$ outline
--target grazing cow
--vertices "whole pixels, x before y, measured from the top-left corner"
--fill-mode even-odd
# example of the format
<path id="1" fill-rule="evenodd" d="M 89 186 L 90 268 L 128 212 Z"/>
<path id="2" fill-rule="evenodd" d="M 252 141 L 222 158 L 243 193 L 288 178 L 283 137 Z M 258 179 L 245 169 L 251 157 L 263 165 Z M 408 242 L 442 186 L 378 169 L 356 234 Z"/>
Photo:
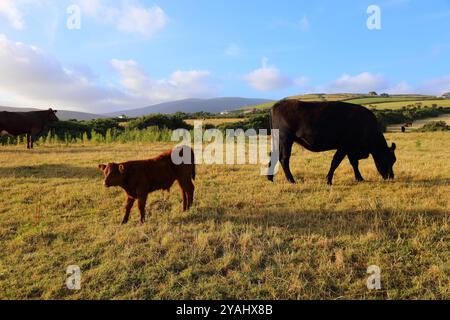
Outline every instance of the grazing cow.
<path id="1" fill-rule="evenodd" d="M 364 180 L 358 168 L 359 160 L 368 158 L 371 153 L 379 172 L 384 179 L 394 179 L 393 165 L 396 161 L 395 153 L 396 145 L 389 147 L 379 127 L 375 115 L 367 109 L 358 105 L 341 102 L 302 102 L 295 100 L 283 100 L 274 105 L 271 111 L 271 128 L 279 130 L 279 159 L 271 158 L 270 168 L 279 160 L 289 182 L 295 183 L 289 164 L 293 142 L 298 143 L 308 150 L 314 152 L 322 152 L 332 150 L 336 150 L 326 181 L 331 185 L 335 171 L 347 155 L 353 168 L 357 182 Z M 273 182 L 273 169 L 270 169 L 268 179 Z"/>
<path id="2" fill-rule="evenodd" d="M 123 218 L 122 225 L 128 222 L 131 210 L 137 199 L 140 213 L 140 223 L 143 224 L 145 220 L 145 208 L 148 194 L 154 191 L 161 190 L 169 190 L 176 180 L 182 190 L 183 206 L 183 211 L 188 210 L 193 203 L 194 195 L 195 165 L 194 154 L 192 148 L 186 147 L 178 147 L 162 154 L 155 158 L 141 161 L 133 161 L 122 163 L 111 163 L 107 165 L 101 164 L 98 166 L 103 172 L 105 177 L 104 182 L 105 187 L 113 187 L 117 186 L 123 188 L 127 195 L 125 214 Z M 184 159 L 189 154 L 186 161 L 176 164 L 172 161 L 172 155 L 177 155 Z"/>
<path id="3" fill-rule="evenodd" d="M 49 109 L 45 111 L 21 112 L 8 112 L 4 111 L 0 112 L 0 136 L 15 136 L 23 134 L 27 134 L 27 149 L 33 149 L 33 144 L 36 137 L 43 129 L 47 123 L 54 122 L 59 120 L 56 115 L 56 110 Z"/>

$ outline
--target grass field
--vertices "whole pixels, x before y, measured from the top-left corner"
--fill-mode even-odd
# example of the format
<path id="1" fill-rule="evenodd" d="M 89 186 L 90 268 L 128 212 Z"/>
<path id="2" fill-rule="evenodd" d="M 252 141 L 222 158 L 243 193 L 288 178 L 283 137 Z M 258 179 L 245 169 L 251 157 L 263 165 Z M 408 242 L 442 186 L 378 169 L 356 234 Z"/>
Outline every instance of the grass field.
<path id="1" fill-rule="evenodd" d="M 412 105 L 419 104 L 419 102 L 422 106 L 426 106 L 430 107 L 434 104 L 435 104 L 440 107 L 450 107 L 450 99 L 439 99 L 435 100 L 429 99 L 431 100 L 417 100 L 398 102 L 392 102 L 376 103 L 370 104 L 370 107 L 373 107 L 379 109 L 394 109 L 392 110 L 399 109 Z"/>
<path id="2" fill-rule="evenodd" d="M 397 96 L 383 97 L 367 97 L 351 99 L 345 100 L 346 102 L 351 103 L 363 105 L 374 104 L 378 105 L 382 105 L 388 103 L 399 103 L 399 105 L 405 105 L 413 104 L 417 102 L 422 102 L 426 104 L 430 100 L 437 100 L 433 99 L 429 96 L 404 95 L 395 95 Z M 437 101 L 443 101 L 441 99 Z"/>
<path id="3" fill-rule="evenodd" d="M 0 299 L 36 299 L 40 298 L 73 299 L 180 299 L 184 298 L 205 299 L 229 298 L 238 299 L 425 299 L 450 299 L 450 164 L 450 133 L 409 133 L 387 135 L 388 140 L 398 143 L 398 162 L 395 168 L 396 180 L 391 182 L 382 181 L 370 159 L 361 163 L 361 171 L 367 182 L 357 184 L 347 161 L 337 170 L 334 187 L 328 187 L 324 181 L 333 153 L 312 154 L 296 146 L 292 162 L 293 175 L 304 181 L 296 185 L 289 185 L 280 173 L 273 185 L 259 175 L 259 166 L 243 165 L 236 166 L 202 165 L 198 167 L 195 204 L 189 213 L 181 213 L 181 197 L 176 186 L 168 193 L 157 192 L 150 196 L 147 208 L 151 213 L 145 225 L 138 225 L 138 213 L 134 210 L 129 225 L 119 226 L 123 214 L 124 194 L 120 189 L 103 189 L 101 173 L 96 170 L 97 163 L 147 158 L 169 148 L 167 144 L 125 144 L 48 147 L 42 146 L 30 152 L 22 147 L 0 147 Z M 70 291 L 65 287 L 66 269 L 68 265 L 80 265 L 82 272 L 82 290 Z M 381 291 L 371 292 L 366 288 L 367 268 L 370 264 L 381 267 Z"/>

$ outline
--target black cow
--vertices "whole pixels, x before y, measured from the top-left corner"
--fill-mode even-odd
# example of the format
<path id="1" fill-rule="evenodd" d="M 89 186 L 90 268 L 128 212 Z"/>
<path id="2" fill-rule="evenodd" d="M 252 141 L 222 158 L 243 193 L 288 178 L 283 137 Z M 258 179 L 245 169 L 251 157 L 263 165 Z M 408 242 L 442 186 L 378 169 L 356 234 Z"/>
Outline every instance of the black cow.
<path id="1" fill-rule="evenodd" d="M 289 164 L 293 142 L 298 143 L 308 150 L 314 152 L 322 152 L 332 150 L 336 150 L 327 178 L 328 184 L 331 185 L 334 173 L 343 160 L 347 155 L 354 170 L 356 181 L 364 181 L 358 168 L 359 160 L 368 158 L 371 154 L 379 172 L 384 179 L 394 179 L 393 165 L 396 161 L 395 151 L 396 145 L 389 147 L 378 125 L 377 119 L 373 113 L 362 106 L 343 102 L 302 102 L 295 100 L 282 100 L 273 106 L 271 113 L 271 123 L 272 129 L 279 129 L 279 159 L 274 159 L 274 152 L 272 151 L 270 167 L 274 168 L 276 162 L 280 161 L 286 176 L 289 182 L 295 183 Z M 273 169 L 270 169 L 268 179 L 273 182 Z"/>
<path id="2" fill-rule="evenodd" d="M 59 120 L 56 115 L 56 110 L 49 109 L 45 111 L 21 112 L 5 112 L 7 111 L 0 112 L 0 136 L 15 136 L 25 134 L 27 135 L 27 149 L 33 149 L 33 143 L 36 137 L 43 129 L 47 123 L 57 121 Z"/>

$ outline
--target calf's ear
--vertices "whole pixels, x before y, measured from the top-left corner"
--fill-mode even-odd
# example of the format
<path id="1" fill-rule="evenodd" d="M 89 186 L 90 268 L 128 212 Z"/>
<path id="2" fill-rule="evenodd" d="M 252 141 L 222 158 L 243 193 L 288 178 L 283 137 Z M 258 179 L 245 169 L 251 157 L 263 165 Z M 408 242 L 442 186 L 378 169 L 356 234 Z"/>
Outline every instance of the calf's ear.
<path id="1" fill-rule="evenodd" d="M 103 171 L 106 169 L 106 165 L 102 164 L 100 164 L 99 163 L 98 168 Z"/>
<path id="2" fill-rule="evenodd" d="M 119 172 L 122 174 L 126 173 L 125 172 L 125 166 L 121 164 L 119 166 Z"/>

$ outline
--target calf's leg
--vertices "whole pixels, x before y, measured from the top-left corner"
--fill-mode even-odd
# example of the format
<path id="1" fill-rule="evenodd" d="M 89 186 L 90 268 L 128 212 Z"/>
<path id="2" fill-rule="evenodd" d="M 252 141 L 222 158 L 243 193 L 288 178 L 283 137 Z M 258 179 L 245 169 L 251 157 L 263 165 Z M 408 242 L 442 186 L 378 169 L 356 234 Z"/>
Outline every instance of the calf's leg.
<path id="1" fill-rule="evenodd" d="M 335 170 L 337 169 L 343 160 L 345 158 L 346 154 L 344 151 L 340 150 L 338 150 L 334 156 L 333 158 L 329 172 L 327 176 L 327 181 L 328 185 L 332 185 L 332 182 Z"/>
<path id="2" fill-rule="evenodd" d="M 195 188 L 190 177 L 189 178 L 181 179 L 179 180 L 179 184 L 182 191 L 183 201 L 183 211 L 185 211 L 189 210 L 193 203 L 194 194 L 194 190 Z"/>
<path id="3" fill-rule="evenodd" d="M 194 197 L 194 193 L 195 187 L 191 180 L 189 180 L 188 183 L 187 198 L 188 196 L 188 208 L 186 209 L 190 209 L 193 203 Z"/>
<path id="4" fill-rule="evenodd" d="M 129 219 L 131 210 L 135 202 L 135 199 L 130 197 L 128 197 L 126 203 L 126 208 L 125 206 L 126 211 L 124 216 L 123 219 L 122 224 L 127 224 Z"/>
<path id="5" fill-rule="evenodd" d="M 140 222 L 142 225 L 145 221 L 145 209 L 148 195 L 142 195 L 138 197 L 138 205 L 140 213 Z"/>

